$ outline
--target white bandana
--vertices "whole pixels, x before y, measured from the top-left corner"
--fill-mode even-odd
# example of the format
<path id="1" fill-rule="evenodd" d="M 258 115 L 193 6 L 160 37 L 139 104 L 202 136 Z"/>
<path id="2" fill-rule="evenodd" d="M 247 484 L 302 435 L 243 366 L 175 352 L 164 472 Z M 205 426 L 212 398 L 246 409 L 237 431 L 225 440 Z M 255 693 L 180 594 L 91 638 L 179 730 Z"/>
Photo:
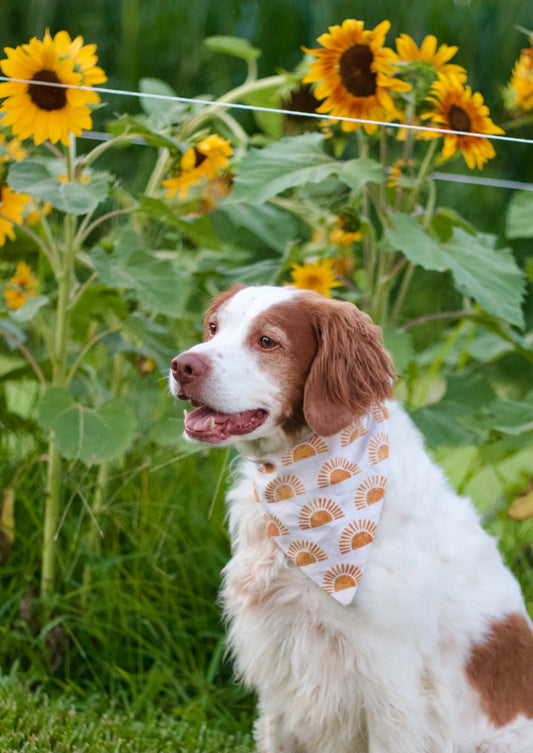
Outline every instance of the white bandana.
<path id="1" fill-rule="evenodd" d="M 254 484 L 257 501 L 261 506 L 268 532 L 288 557 L 307 575 L 342 605 L 348 605 L 353 601 L 375 534 L 383 503 L 388 474 L 388 411 L 384 405 L 374 405 L 366 416 L 360 418 L 331 438 L 310 434 L 290 448 L 276 465 L 266 461 L 254 470 Z"/>

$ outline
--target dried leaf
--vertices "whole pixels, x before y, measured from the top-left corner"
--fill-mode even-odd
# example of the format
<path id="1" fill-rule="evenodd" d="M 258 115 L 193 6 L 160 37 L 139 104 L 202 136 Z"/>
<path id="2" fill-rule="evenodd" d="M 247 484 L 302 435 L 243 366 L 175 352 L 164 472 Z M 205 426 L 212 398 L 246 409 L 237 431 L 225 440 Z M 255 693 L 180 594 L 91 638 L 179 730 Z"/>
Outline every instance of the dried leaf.
<path id="1" fill-rule="evenodd" d="M 533 481 L 529 488 L 512 502 L 508 512 L 508 517 L 514 520 L 524 520 L 533 516 Z"/>

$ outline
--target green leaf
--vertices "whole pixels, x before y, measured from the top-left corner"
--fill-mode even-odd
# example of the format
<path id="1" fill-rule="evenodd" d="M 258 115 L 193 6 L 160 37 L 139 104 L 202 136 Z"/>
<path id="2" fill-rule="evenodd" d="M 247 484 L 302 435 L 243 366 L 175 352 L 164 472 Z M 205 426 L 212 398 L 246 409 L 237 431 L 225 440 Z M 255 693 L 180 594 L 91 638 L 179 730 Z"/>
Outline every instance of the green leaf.
<path id="1" fill-rule="evenodd" d="M 367 182 L 381 183 L 385 177 L 384 168 L 379 162 L 368 158 L 358 158 L 348 161 L 341 165 L 337 171 L 338 178 L 352 189 L 356 194 L 360 193 Z"/>
<path id="2" fill-rule="evenodd" d="M 27 193 L 48 202 L 58 209 L 62 211 L 77 215 L 87 214 L 95 209 L 107 196 L 109 192 L 109 178 L 100 176 L 97 178 L 94 186 L 82 185 L 72 182 L 60 182 L 49 170 L 44 164 L 28 159 L 13 165 L 10 169 L 8 179 L 8 184 L 14 191 Z"/>
<path id="3" fill-rule="evenodd" d="M 465 293 L 477 301 L 486 312 L 517 326 L 523 326 L 524 321 L 521 307 L 521 303 L 524 292 L 524 275 L 515 262 L 510 249 L 496 250 L 481 236 L 473 236 L 459 227 L 453 227 L 450 239 L 444 244 L 427 234 L 416 218 L 402 213 L 394 215 L 395 228 L 386 230 L 386 238 L 393 248 L 398 249 L 412 262 L 421 266 L 425 269 L 440 271 L 450 270 L 458 287 Z"/>
<path id="4" fill-rule="evenodd" d="M 17 322 L 23 322 L 30 321 L 35 315 L 41 307 L 49 303 L 49 298 L 46 296 L 37 296 L 32 298 L 28 298 L 24 304 L 17 310 L 13 312 L 10 312 L 10 317 Z"/>
<path id="5" fill-rule="evenodd" d="M 478 440 L 478 432 L 485 428 L 481 426 L 474 426 L 468 420 L 475 412 L 494 400 L 496 396 L 490 384 L 482 377 L 466 373 L 459 375 L 453 375 L 448 378 L 446 394 L 440 402 L 416 410 L 411 414 L 411 418 L 423 433 L 429 446 L 433 448 L 441 446 L 450 446 L 472 444 Z"/>
<path id="6" fill-rule="evenodd" d="M 168 203 L 164 200 L 146 196 L 141 196 L 139 200 L 139 208 L 151 217 L 179 230 L 198 245 L 207 248 L 215 250 L 220 250 L 222 246 L 220 240 L 213 230 L 210 219 L 206 216 L 191 218 L 186 218 L 178 216 L 171 208 Z"/>
<path id="7" fill-rule="evenodd" d="M 262 53 L 260 49 L 253 47 L 247 39 L 230 36 L 211 36 L 204 40 L 206 46 L 210 51 L 226 54 L 243 59 L 247 61 L 251 61 L 257 59 Z"/>
<path id="8" fill-rule="evenodd" d="M 526 238 L 533 237 L 533 191 L 521 191 L 513 195 L 510 202 L 507 217 L 506 237 L 510 238 Z"/>
<path id="9" fill-rule="evenodd" d="M 272 205 L 252 206 L 244 203 L 240 204 L 228 204 L 222 203 L 217 210 L 218 214 L 227 216 L 235 228 L 246 228 L 267 245 L 280 253 L 284 252 L 289 242 L 294 240 L 298 235 L 298 225 L 293 215 Z"/>
<path id="10" fill-rule="evenodd" d="M 152 128 L 147 124 L 146 119 L 139 116 L 124 115 L 108 123 L 108 128 L 113 137 L 122 136 L 129 137 L 130 143 L 136 140 L 140 139 L 148 145 L 156 147 L 164 147 L 184 153 L 189 148 L 187 144 L 181 142 L 169 136 L 159 133 L 156 129 Z"/>
<path id="11" fill-rule="evenodd" d="M 143 249 L 129 248 L 108 256 L 101 248 L 95 247 L 91 255 L 95 270 L 104 284 L 111 288 L 124 288 L 134 290 L 142 304 L 151 310 L 175 317 L 182 313 L 188 295 L 187 280 L 175 270 L 171 262 L 166 259 L 159 259 Z"/>
<path id="12" fill-rule="evenodd" d="M 450 258 L 450 268 L 458 286 L 475 299 L 487 313 L 491 314 L 519 327 L 523 327 L 524 319 L 521 305 L 525 290 L 524 275 L 516 263 L 510 249 L 495 250 L 486 245 L 480 237 L 475 238 L 459 228 L 454 228 L 452 239 L 442 246 Z"/>
<path id="13" fill-rule="evenodd" d="M 404 373 L 407 369 L 409 365 L 415 358 L 415 352 L 410 333 L 399 330 L 391 325 L 385 325 L 382 329 L 385 346 L 392 356 L 395 367 L 398 374 Z"/>
<path id="14" fill-rule="evenodd" d="M 261 150 L 253 149 L 244 157 L 235 180 L 233 193 L 226 200 L 227 204 L 242 201 L 252 204 L 261 204 L 277 194 L 289 188 L 299 186 L 309 182 L 319 182 L 338 170 L 339 163 L 324 153 L 324 137 L 319 134 L 305 134 L 295 137 L 287 137 Z"/>
<path id="15" fill-rule="evenodd" d="M 134 439 L 136 430 L 136 421 L 133 411 L 125 399 L 112 399 L 106 402 L 97 410 L 91 410 L 74 401 L 67 390 L 53 386 L 45 394 L 38 405 L 38 422 L 42 429 L 54 432 L 56 445 L 63 456 L 68 459 L 79 459 L 88 464 L 116 459 L 128 449 Z"/>
<path id="16" fill-rule="evenodd" d="M 507 434 L 516 435 L 533 430 L 533 405 L 527 403 L 522 401 L 517 401 L 506 399 L 496 399 L 482 409 L 475 419 L 485 425 L 487 429 L 497 431 L 503 434 Z"/>
<path id="17" fill-rule="evenodd" d="M 141 96 L 140 101 L 142 108 L 148 115 L 152 117 L 158 127 L 164 126 L 176 122 L 180 118 L 189 105 L 188 103 L 176 101 L 177 94 L 171 86 L 162 80 L 147 77 L 141 79 L 139 83 L 140 92 L 150 95 L 157 95 L 157 97 Z M 158 97 L 168 97 L 172 99 L 161 99 Z"/>

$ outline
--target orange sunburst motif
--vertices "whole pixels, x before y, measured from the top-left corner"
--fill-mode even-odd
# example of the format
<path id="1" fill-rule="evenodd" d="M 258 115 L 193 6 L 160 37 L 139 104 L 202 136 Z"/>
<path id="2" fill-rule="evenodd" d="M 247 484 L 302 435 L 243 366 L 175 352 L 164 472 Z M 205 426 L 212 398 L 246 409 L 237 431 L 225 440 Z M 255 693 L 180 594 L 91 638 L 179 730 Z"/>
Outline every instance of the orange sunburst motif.
<path id="1" fill-rule="evenodd" d="M 312 542 L 301 539 L 293 542 L 287 550 L 287 555 L 294 561 L 297 566 L 301 567 L 321 561 L 327 560 L 327 555 L 319 546 Z"/>
<path id="2" fill-rule="evenodd" d="M 329 499 L 325 498 L 319 498 L 313 500 L 301 509 L 299 519 L 299 525 L 302 530 L 306 530 L 310 528 L 314 528 L 344 517 L 343 511 L 336 503 Z"/>
<path id="3" fill-rule="evenodd" d="M 381 476 L 369 476 L 358 488 L 354 501 L 357 509 L 362 509 L 367 506 L 374 504 L 380 501 L 384 498 L 387 478 Z"/>
<path id="4" fill-rule="evenodd" d="M 341 446 L 344 447 L 349 445 L 359 438 L 364 436 L 367 432 L 363 418 L 360 418 L 355 420 L 352 424 L 342 431 L 340 439 Z"/>
<path id="5" fill-rule="evenodd" d="M 332 594 L 339 591 L 357 586 L 362 576 L 362 571 L 357 566 L 346 564 L 341 564 L 335 566 L 326 572 L 322 586 L 328 593 Z"/>
<path id="6" fill-rule="evenodd" d="M 329 486 L 343 481 L 361 472 L 357 464 L 353 463 L 342 457 L 337 457 L 325 463 L 320 472 L 318 478 L 318 488 L 325 488 Z"/>
<path id="7" fill-rule="evenodd" d="M 373 437 L 369 444 L 368 457 L 371 464 L 375 465 L 389 457 L 389 453 L 388 436 L 384 433 L 380 433 Z"/>
<path id="8" fill-rule="evenodd" d="M 268 514 L 263 516 L 266 524 L 267 524 L 267 532 L 270 536 L 275 537 L 288 535 L 289 531 L 279 518 L 273 515 Z"/>
<path id="9" fill-rule="evenodd" d="M 276 471 L 276 467 L 273 463 L 267 462 L 265 462 L 258 466 L 259 473 L 260 472 L 265 474 L 269 474 L 272 473 Z"/>
<path id="10" fill-rule="evenodd" d="M 389 418 L 389 413 L 387 407 L 382 404 L 375 404 L 371 406 L 370 411 L 372 415 L 379 424 Z"/>
<path id="11" fill-rule="evenodd" d="M 265 498 L 268 503 L 276 502 L 286 500 L 305 492 L 305 487 L 299 478 L 293 474 L 288 474 L 278 477 L 271 481 L 267 486 L 265 490 Z"/>
<path id="12" fill-rule="evenodd" d="M 339 549 L 342 554 L 346 554 L 353 550 L 366 546 L 372 543 L 377 528 L 377 524 L 370 520 L 359 520 L 353 522 L 345 528 L 341 535 L 339 545 Z"/>
<path id="13" fill-rule="evenodd" d="M 326 443 L 317 435 L 314 435 L 289 450 L 282 456 L 281 461 L 282 465 L 286 466 L 312 456 L 327 452 L 329 449 Z"/>

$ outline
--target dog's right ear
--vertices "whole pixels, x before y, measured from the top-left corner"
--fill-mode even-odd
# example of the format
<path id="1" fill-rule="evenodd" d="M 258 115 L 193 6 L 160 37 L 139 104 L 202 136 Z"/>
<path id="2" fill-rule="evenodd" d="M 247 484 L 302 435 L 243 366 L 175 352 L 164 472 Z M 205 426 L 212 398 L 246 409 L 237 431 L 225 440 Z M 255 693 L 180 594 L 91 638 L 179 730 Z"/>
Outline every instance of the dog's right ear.
<path id="1" fill-rule="evenodd" d="M 394 375 L 392 363 L 389 355 L 380 342 L 381 329 L 373 324 L 370 318 L 351 303 L 336 301 L 324 298 L 315 305 L 315 329 L 318 345 L 318 350 L 310 369 L 304 388 L 303 411 L 306 422 L 311 429 L 321 436 L 331 436 L 350 424 L 355 418 L 366 413 L 372 404 L 392 398 L 392 386 Z"/>

